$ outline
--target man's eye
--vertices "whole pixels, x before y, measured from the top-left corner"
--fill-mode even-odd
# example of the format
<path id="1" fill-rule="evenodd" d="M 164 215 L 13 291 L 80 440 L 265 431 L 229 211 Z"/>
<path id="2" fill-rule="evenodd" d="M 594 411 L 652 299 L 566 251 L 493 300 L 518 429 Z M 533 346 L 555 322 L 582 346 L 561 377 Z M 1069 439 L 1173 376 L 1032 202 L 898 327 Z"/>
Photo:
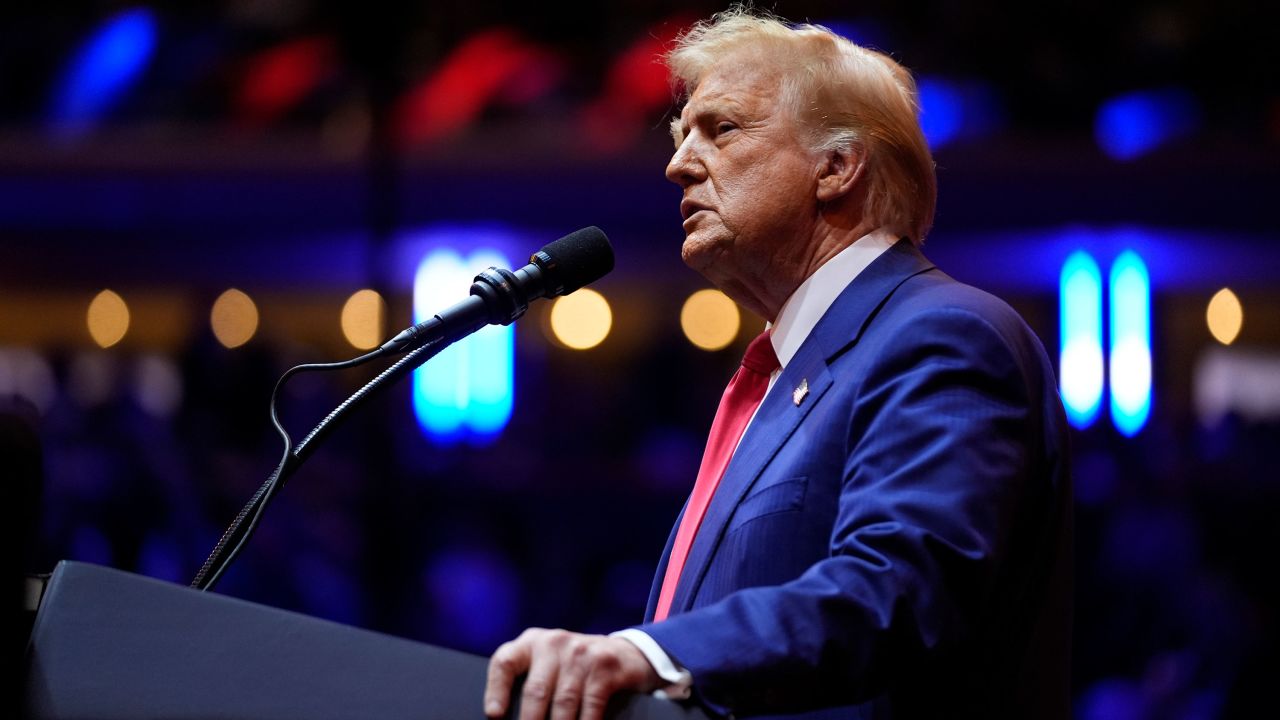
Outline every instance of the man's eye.
<path id="1" fill-rule="evenodd" d="M 721 122 L 716 125 L 716 131 L 718 135 L 734 130 L 736 127 L 735 125 L 729 122 Z"/>

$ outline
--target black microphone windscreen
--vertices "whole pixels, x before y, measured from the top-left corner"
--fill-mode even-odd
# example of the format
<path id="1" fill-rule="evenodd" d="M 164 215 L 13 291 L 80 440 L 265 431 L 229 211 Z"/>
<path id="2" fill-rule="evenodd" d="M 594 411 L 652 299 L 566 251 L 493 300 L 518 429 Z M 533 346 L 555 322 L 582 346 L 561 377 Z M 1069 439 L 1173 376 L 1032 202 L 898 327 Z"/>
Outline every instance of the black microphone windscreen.
<path id="1" fill-rule="evenodd" d="M 571 233 L 545 246 L 541 251 L 549 260 L 542 269 L 548 274 L 551 287 L 563 287 L 559 294 L 567 294 L 602 277 L 614 268 L 614 256 L 612 248 L 604 232 L 597 227 L 590 226 Z"/>

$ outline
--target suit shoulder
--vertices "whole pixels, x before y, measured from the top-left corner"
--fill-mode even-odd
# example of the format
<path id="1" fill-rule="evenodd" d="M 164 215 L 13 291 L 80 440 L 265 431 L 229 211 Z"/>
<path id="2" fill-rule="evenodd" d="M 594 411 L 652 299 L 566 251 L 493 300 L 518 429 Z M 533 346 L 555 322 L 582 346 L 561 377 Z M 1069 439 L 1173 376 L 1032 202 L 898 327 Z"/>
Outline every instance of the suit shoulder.
<path id="1" fill-rule="evenodd" d="M 1005 301 L 988 292 L 956 280 L 936 268 L 910 278 L 900 286 L 882 310 L 886 326 L 904 328 L 910 335 L 913 328 L 921 332 L 950 334 L 948 330 L 978 342 L 981 336 L 1000 338 L 1003 344 L 1018 355 L 1046 357 L 1043 344 L 1021 316 Z"/>
<path id="2" fill-rule="evenodd" d="M 904 307 L 917 311 L 923 311 L 933 308 L 948 308 L 971 311 L 979 315 L 997 317 L 1009 314 L 1017 317 L 1017 313 L 1003 300 L 988 292 L 956 280 L 940 270 L 935 268 L 907 279 L 895 294 Z"/>

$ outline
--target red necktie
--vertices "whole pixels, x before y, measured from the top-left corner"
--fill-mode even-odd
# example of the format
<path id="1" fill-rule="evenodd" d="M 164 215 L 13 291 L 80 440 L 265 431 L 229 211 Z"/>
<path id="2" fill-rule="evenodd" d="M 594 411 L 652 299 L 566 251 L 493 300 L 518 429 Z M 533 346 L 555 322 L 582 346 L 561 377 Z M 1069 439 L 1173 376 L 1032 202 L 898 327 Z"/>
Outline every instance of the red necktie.
<path id="1" fill-rule="evenodd" d="M 654 619 L 659 622 L 668 616 L 676 587 L 692 544 L 709 504 L 746 427 L 765 394 L 771 373 L 780 365 L 767 331 L 753 340 L 748 347 L 740 367 L 727 385 L 712 425 L 697 478 L 673 545 L 657 603 Z"/>

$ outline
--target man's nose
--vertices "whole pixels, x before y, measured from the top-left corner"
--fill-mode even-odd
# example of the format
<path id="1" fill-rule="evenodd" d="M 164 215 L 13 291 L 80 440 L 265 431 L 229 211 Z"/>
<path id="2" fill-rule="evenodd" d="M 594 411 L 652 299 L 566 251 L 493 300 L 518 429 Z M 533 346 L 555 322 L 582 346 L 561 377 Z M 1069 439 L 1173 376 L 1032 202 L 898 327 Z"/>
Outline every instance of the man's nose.
<path id="1" fill-rule="evenodd" d="M 705 168 L 697 151 L 695 141 L 690 137 L 686 137 L 677 148 L 666 168 L 665 173 L 668 180 L 679 185 L 683 188 L 698 182 L 705 178 Z"/>

